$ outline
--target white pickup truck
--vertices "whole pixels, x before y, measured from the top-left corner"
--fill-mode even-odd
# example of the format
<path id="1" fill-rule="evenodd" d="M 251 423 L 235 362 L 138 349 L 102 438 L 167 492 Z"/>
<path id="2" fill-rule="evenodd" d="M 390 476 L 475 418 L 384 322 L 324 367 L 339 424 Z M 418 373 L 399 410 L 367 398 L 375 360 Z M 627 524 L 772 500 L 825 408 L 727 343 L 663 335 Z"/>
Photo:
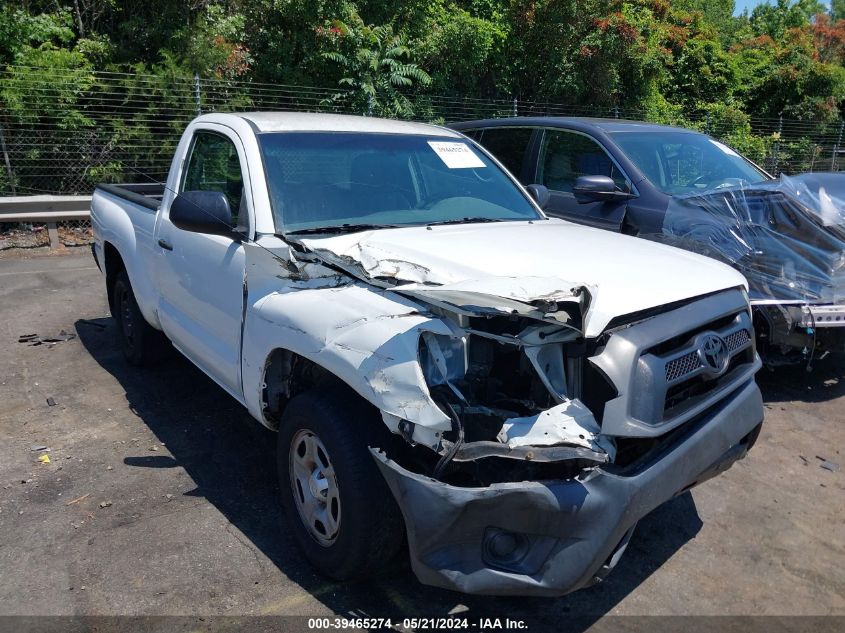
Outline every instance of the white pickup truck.
<path id="1" fill-rule="evenodd" d="M 597 582 L 616 565 L 638 520 L 669 498 L 729 467 L 749 450 L 760 430 L 764 411 L 754 375 L 759 368 L 743 276 L 719 262 L 669 247 L 548 218 L 540 211 L 547 193 L 542 186 L 522 188 L 492 156 L 458 132 L 430 125 L 335 115 L 246 113 L 202 115 L 186 127 L 164 187 L 101 185 L 93 197 L 94 255 L 103 272 L 126 358 L 132 364 L 150 363 L 167 340 L 269 428 L 278 431 L 277 462 L 286 524 L 316 569 L 338 580 L 373 572 L 389 563 L 407 543 L 414 571 L 423 583 L 474 593 L 559 595 Z"/>

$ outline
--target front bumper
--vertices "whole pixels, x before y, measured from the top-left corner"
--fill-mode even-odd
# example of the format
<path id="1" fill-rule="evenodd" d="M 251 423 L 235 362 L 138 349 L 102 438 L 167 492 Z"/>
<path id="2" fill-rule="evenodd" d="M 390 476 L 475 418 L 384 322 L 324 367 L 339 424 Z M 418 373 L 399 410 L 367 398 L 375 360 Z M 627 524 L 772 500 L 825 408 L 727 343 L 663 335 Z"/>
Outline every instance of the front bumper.
<path id="1" fill-rule="evenodd" d="M 604 577 L 618 561 L 638 520 L 669 498 L 721 472 L 746 454 L 763 416 L 762 398 L 752 379 L 722 401 L 647 464 L 633 472 L 615 473 L 605 467 L 584 471 L 578 478 L 562 481 L 504 483 L 478 488 L 455 487 L 408 471 L 374 449 L 373 454 L 404 515 L 413 570 L 422 583 L 473 594 L 557 596 L 585 587 Z"/>

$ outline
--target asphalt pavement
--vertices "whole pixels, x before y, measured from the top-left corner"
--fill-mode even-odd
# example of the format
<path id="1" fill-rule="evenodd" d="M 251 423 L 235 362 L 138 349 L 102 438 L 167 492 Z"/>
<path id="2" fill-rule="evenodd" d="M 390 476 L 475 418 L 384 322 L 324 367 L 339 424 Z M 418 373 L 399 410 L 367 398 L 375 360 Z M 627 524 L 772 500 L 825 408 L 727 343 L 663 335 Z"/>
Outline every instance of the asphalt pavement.
<path id="1" fill-rule="evenodd" d="M 207 377 L 176 354 L 158 369 L 140 370 L 126 366 L 115 344 L 115 327 L 108 315 L 103 282 L 87 248 L 55 254 L 4 251 L 0 262 L 0 615 L 182 615 L 191 617 L 277 615 L 390 618 L 394 621 L 415 617 L 507 618 L 524 622 L 529 630 L 558 630 L 564 622 L 579 629 L 626 622 L 622 615 L 704 616 L 845 615 L 845 356 L 831 356 L 817 363 L 813 374 L 793 367 L 759 375 L 767 410 L 761 437 L 749 456 L 723 475 L 666 504 L 641 521 L 620 564 L 603 584 L 556 599 L 473 597 L 421 586 L 406 564 L 370 582 L 336 584 L 315 574 L 297 550 L 278 502 L 274 462 L 275 435 L 262 427 Z M 25 335 L 66 340 L 18 342 Z"/>

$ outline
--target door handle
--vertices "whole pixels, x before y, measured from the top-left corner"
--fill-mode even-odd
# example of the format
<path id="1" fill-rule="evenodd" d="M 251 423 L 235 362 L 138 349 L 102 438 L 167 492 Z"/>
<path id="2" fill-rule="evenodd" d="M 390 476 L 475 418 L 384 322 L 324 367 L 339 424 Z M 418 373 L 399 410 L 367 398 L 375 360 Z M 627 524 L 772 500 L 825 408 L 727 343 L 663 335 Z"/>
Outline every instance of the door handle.
<path id="1" fill-rule="evenodd" d="M 158 245 L 162 248 L 166 250 L 171 251 L 173 250 L 173 247 L 169 242 L 162 238 L 158 239 Z"/>

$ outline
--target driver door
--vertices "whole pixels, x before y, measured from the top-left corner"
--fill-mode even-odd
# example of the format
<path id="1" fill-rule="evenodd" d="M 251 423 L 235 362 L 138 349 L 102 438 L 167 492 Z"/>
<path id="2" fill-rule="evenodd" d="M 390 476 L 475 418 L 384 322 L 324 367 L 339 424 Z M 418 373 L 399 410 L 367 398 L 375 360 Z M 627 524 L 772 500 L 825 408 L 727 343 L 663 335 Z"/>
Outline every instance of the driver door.
<path id="1" fill-rule="evenodd" d="M 245 258 L 243 244 L 233 237 L 200 233 L 179 229 L 170 222 L 169 208 L 162 210 L 156 232 L 157 247 L 160 252 L 158 260 L 159 314 L 164 331 L 178 349 L 236 398 L 242 399 L 241 374 L 241 329 L 244 299 Z M 215 126 L 220 129 L 197 129 L 191 143 L 178 191 L 218 191 L 225 193 L 232 211 L 232 227 L 248 234 L 249 228 L 248 195 L 244 188 L 244 162 L 236 135 L 221 126 Z"/>
<path id="2" fill-rule="evenodd" d="M 578 177 L 590 175 L 610 176 L 620 191 L 630 191 L 632 185 L 600 144 L 584 133 L 558 129 L 545 129 L 541 141 L 534 182 L 546 186 L 550 193 L 550 200 L 545 209 L 547 214 L 580 223 L 620 232 L 627 201 L 608 201 L 579 203 L 571 191 Z"/>

